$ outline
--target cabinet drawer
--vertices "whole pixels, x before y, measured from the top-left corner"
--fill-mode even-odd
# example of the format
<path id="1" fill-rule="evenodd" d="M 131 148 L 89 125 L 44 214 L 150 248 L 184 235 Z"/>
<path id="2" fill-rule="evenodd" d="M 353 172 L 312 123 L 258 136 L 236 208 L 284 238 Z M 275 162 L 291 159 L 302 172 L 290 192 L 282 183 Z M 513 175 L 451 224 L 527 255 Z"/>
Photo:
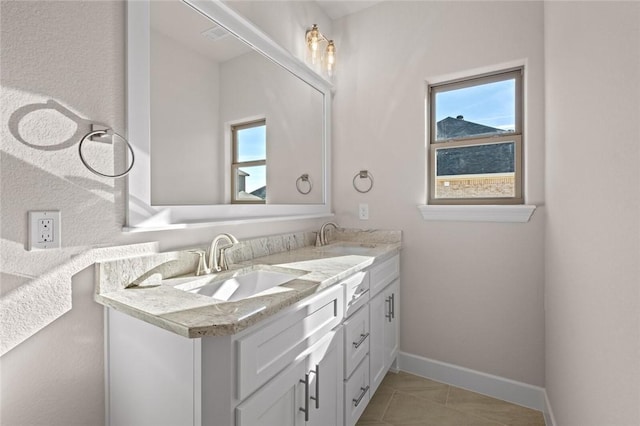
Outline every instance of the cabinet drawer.
<path id="1" fill-rule="evenodd" d="M 368 404 L 370 398 L 369 389 L 369 358 L 367 355 L 362 363 L 356 369 L 350 379 L 345 382 L 345 390 L 344 394 L 345 398 L 344 411 L 345 409 L 345 426 L 354 426 Z"/>
<path id="2" fill-rule="evenodd" d="M 298 307 L 294 312 L 290 312 L 265 326 L 241 338 L 236 341 L 237 357 L 237 397 L 242 400 L 275 375 L 293 361 L 304 351 L 322 338 L 332 329 L 342 321 L 344 311 L 342 287 L 336 285 L 311 298 Z"/>
<path id="3" fill-rule="evenodd" d="M 369 286 L 369 272 L 358 272 L 344 281 L 343 284 L 345 291 L 345 317 L 348 317 L 354 313 L 369 300 L 368 294 Z"/>
<path id="4" fill-rule="evenodd" d="M 345 349 L 344 378 L 348 379 L 354 370 L 369 352 L 369 334 L 370 330 L 369 323 L 369 306 L 365 305 L 350 318 L 344 322 Z"/>
<path id="5" fill-rule="evenodd" d="M 374 296 L 385 287 L 399 276 L 399 256 L 397 255 L 371 268 L 370 273 L 370 297 Z"/>

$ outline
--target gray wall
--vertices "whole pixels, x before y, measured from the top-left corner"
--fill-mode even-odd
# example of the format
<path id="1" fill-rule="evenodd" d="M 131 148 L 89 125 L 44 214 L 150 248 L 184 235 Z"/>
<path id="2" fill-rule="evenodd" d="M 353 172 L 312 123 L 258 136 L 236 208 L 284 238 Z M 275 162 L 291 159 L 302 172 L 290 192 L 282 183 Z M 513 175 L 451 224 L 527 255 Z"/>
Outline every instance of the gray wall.
<path id="1" fill-rule="evenodd" d="M 640 4 L 636 2 L 550 2 L 545 5 L 546 69 L 547 167 L 546 288 L 546 387 L 558 426 L 640 425 L 640 167 Z"/>
<path id="2" fill-rule="evenodd" d="M 2 254 L 0 296 L 33 283 L 35 279 L 69 263 L 73 256 L 93 247 L 151 241 L 159 241 L 161 250 L 208 244 L 218 232 L 230 232 L 240 238 L 320 228 L 321 220 L 298 221 L 132 234 L 122 234 L 125 195 L 122 182 L 93 175 L 79 161 L 76 142 L 89 131 L 89 122 L 107 123 L 120 133 L 125 133 L 126 92 L 125 69 L 126 2 L 121 1 L 1 1 L 1 57 L 2 158 L 0 246 Z M 104 425 L 103 307 L 93 302 L 93 267 L 75 274 L 72 283 L 72 309 L 0 358 L 0 424 L 9 426 L 38 425 Z M 43 252 L 26 252 L 28 210 L 61 210 L 63 249 Z M 325 22 L 329 19 L 312 3 L 293 2 L 280 5 L 280 12 L 288 8 L 290 32 L 298 31 L 310 22 Z M 275 22 L 276 36 L 288 26 Z M 247 7 L 246 14 L 260 13 Z M 52 304 L 61 302 L 52 298 Z"/>
<path id="3" fill-rule="evenodd" d="M 393 2 L 383 3 L 333 23 L 340 52 L 337 71 L 334 117 L 334 204 L 339 224 L 360 227 L 403 229 L 401 325 L 401 351 L 540 386 L 544 386 L 544 358 L 543 261 L 544 209 L 540 206 L 529 223 L 424 222 L 416 206 L 425 203 L 425 82 L 446 75 L 465 72 L 472 75 L 482 68 L 515 61 L 526 62 L 526 119 L 524 136 L 527 165 L 525 172 L 527 202 L 540 205 L 544 202 L 543 25 L 543 6 L 538 2 Z M 368 194 L 358 194 L 351 185 L 354 174 L 367 168 L 375 178 L 375 188 Z M 357 217 L 358 203 L 369 203 L 370 221 L 360 221 Z"/>

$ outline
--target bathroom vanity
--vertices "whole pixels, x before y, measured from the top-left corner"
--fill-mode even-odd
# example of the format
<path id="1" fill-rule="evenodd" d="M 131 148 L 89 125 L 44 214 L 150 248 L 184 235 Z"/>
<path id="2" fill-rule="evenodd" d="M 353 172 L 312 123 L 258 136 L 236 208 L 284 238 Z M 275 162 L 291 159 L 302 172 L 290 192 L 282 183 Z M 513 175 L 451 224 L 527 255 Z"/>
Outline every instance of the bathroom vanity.
<path id="1" fill-rule="evenodd" d="M 107 398 L 108 425 L 218 425 L 223 426 L 354 425 L 395 359 L 398 349 L 399 291 L 399 242 L 380 243 L 341 241 L 322 247 L 307 245 L 287 250 L 277 236 L 278 242 L 245 242 L 245 248 L 239 247 L 235 255 L 247 254 L 246 247 L 266 247 L 269 254 L 232 264 L 231 274 L 257 268 L 287 270 L 295 277 L 289 281 L 237 301 L 223 301 L 198 293 L 184 285 L 184 281 L 209 279 L 190 276 L 151 278 L 165 265 L 189 258 L 189 254 L 170 255 L 161 253 L 152 270 L 134 274 L 114 286 L 113 277 L 118 268 L 126 268 L 126 260 L 98 265 L 100 286 L 95 299 L 106 306 Z M 126 285 L 134 275 L 144 278 L 140 283 Z M 145 262 L 133 260 L 134 268 L 142 271 Z M 169 300 L 177 303 L 172 309 L 164 303 Z"/>

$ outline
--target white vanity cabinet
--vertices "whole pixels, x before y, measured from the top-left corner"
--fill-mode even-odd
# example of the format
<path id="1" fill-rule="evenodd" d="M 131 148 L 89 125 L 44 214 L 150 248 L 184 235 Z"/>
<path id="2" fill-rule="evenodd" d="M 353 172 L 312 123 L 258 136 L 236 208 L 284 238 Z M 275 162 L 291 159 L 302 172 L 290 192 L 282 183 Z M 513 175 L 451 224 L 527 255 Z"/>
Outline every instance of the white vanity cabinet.
<path id="1" fill-rule="evenodd" d="M 398 318 L 399 294 L 399 280 L 396 280 L 384 289 L 370 301 L 370 318 L 371 336 L 370 343 L 371 347 L 370 362 L 370 379 L 371 393 L 375 392 L 395 359 L 397 355 L 399 346 L 399 322 Z"/>
<path id="2" fill-rule="evenodd" d="M 309 354 L 296 361 L 236 408 L 236 426 L 252 426 L 259 425 L 270 426 L 301 425 L 317 426 L 338 425 L 342 416 L 342 397 L 340 392 L 342 375 L 341 363 L 342 349 L 342 327 L 338 327 L 314 346 Z"/>
<path id="3" fill-rule="evenodd" d="M 397 356 L 399 345 L 399 323 L 398 319 L 399 295 L 399 254 L 388 259 L 373 265 L 366 271 L 345 280 L 346 309 L 344 327 L 345 344 L 344 349 L 344 426 L 354 426 Z"/>
<path id="4" fill-rule="evenodd" d="M 342 418 L 342 396 L 343 350 L 342 323 L 344 312 L 344 294 L 341 286 L 336 285 L 306 299 L 235 335 L 188 339 L 113 310 L 107 311 L 107 399 L 108 425 L 193 426 L 305 425 L 305 413 L 299 410 L 308 402 L 308 425 L 340 425 Z M 304 381 L 308 374 L 308 394 Z"/>
<path id="5" fill-rule="evenodd" d="M 354 426 L 398 353 L 399 259 L 397 255 L 347 277 L 341 282 L 307 298 L 236 334 L 231 335 L 188 339 L 112 309 L 106 309 L 106 334 L 107 424 L 113 426 L 210 426 Z"/>
<path id="6" fill-rule="evenodd" d="M 371 299 L 369 304 L 370 320 L 370 390 L 373 395 L 396 358 L 399 346 L 399 256 L 395 256 L 371 268 Z"/>

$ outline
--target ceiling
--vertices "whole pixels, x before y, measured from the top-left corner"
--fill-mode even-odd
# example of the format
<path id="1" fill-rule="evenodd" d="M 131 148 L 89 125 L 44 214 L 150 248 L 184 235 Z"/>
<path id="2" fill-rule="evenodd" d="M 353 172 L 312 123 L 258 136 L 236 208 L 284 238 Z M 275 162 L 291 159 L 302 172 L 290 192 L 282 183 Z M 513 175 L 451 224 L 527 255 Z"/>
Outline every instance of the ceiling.
<path id="1" fill-rule="evenodd" d="M 316 2 L 325 12 L 331 19 L 336 19 L 359 11 L 379 3 L 384 0 L 316 0 Z"/>

